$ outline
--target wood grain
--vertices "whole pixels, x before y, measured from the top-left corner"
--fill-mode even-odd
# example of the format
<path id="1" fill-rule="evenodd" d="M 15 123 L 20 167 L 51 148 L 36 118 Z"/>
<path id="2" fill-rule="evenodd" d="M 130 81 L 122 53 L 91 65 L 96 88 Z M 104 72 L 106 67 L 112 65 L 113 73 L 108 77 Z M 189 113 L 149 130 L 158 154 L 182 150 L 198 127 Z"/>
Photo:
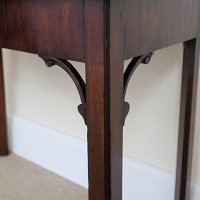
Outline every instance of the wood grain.
<path id="1" fill-rule="evenodd" d="M 18 1 L 14 0 L 7 0 L 6 3 L 6 13 L 7 35 L 6 47 L 11 49 L 15 49 L 19 50 L 43 55 L 64 58 L 81 61 L 84 61 L 84 50 L 83 27 L 83 0 L 72 0 L 74 1 L 66 0 L 51 0 L 53 1 L 45 0 L 22 0 Z"/>
<path id="2" fill-rule="evenodd" d="M 5 41 L 6 38 L 4 37 L 6 36 L 5 31 L 5 25 L 4 10 L 4 1 L 0 1 L 0 48 L 2 48 L 5 44 L 6 39 Z"/>
<path id="3" fill-rule="evenodd" d="M 3 70 L 1 49 L 0 52 L 0 155 L 7 155 L 8 153 L 7 135 L 6 121 L 5 106 L 5 102 L 4 89 L 3 74 Z"/>
<path id="4" fill-rule="evenodd" d="M 7 155 L 8 153 L 7 135 L 6 121 L 5 106 L 4 86 L 3 75 L 3 69 L 2 56 L 2 52 L 1 48 L 4 46 L 6 37 L 5 36 L 5 29 L 4 6 L 4 2 L 2 1 L 0 1 L 0 155 Z"/>
<path id="5" fill-rule="evenodd" d="M 196 37 L 198 33 L 200 24 L 200 4 L 199 0 L 134 0 L 125 0 L 125 11 L 126 15 L 125 20 L 125 59 L 127 59 L 141 55 L 159 49 L 178 43 L 192 39 Z"/>
<path id="6" fill-rule="evenodd" d="M 11 0 L 0 0 L 0 48 L 4 47 L 38 54 L 48 57 L 52 57 L 60 59 L 69 59 L 86 62 L 86 108 L 80 110 L 86 117 L 88 128 L 89 182 L 89 200 L 122 200 L 122 151 L 124 114 L 128 113 L 128 107 L 124 102 L 123 87 L 124 83 L 123 70 L 123 60 L 133 58 L 184 41 L 184 57 L 179 139 L 176 190 L 176 200 L 187 200 L 187 182 L 189 181 L 192 155 L 196 93 L 197 89 L 197 79 L 199 46 L 196 39 L 200 29 L 200 0 L 194 0 L 83 0 Z M 3 80 L 2 57 L 0 59 L 0 155 L 7 154 L 8 150 L 6 135 L 5 106 Z"/>
<path id="7" fill-rule="evenodd" d="M 199 40 L 193 39 L 193 40 L 185 42 L 184 45 L 183 71 L 182 76 L 182 89 L 181 100 L 180 117 L 179 140 L 178 149 L 177 164 L 176 185 L 175 200 L 185 200 L 188 198 L 190 189 L 189 184 L 191 180 L 191 175 L 192 157 L 193 151 L 194 131 L 195 115 L 196 107 L 197 87 L 198 83 L 199 63 Z"/>
<path id="8" fill-rule="evenodd" d="M 122 131 L 123 123 L 122 119 L 123 101 L 123 47 L 123 24 L 122 1 L 117 0 L 108 2 L 99 0 L 95 1 L 86 0 L 84 5 L 85 11 L 85 31 L 86 73 L 86 81 L 87 92 L 86 96 L 87 111 L 88 133 L 89 182 L 89 199 L 94 200 L 122 200 Z"/>

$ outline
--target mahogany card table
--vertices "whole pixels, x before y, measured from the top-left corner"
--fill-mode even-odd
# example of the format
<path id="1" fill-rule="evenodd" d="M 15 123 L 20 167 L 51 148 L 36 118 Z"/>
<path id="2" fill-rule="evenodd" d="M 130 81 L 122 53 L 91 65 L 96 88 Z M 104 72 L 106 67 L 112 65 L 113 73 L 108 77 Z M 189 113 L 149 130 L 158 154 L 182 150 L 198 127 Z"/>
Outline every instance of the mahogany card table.
<path id="1" fill-rule="evenodd" d="M 184 47 L 181 102 L 180 113 L 180 123 L 177 162 L 175 200 L 184 200 L 188 199 L 194 132 L 195 110 L 199 62 L 200 0 L 0 0 L 0 48 L 5 48 L 37 54 L 43 59 L 48 67 L 56 65 L 62 68 L 72 79 L 80 95 L 81 104 L 77 107 L 88 128 L 89 199 L 90 200 L 122 200 L 122 158 L 123 128 L 130 106 L 125 100 L 126 91 L 130 79 L 136 69 L 141 63 L 145 64 L 149 63 L 154 51 L 178 43 L 183 43 Z M 0 155 L 8 155 L 3 77 L 2 64 L 2 58 L 0 58 Z M 86 82 L 81 76 L 69 60 L 85 62 Z M 127 68 L 124 73 L 124 62 L 128 59 L 132 59 Z"/>

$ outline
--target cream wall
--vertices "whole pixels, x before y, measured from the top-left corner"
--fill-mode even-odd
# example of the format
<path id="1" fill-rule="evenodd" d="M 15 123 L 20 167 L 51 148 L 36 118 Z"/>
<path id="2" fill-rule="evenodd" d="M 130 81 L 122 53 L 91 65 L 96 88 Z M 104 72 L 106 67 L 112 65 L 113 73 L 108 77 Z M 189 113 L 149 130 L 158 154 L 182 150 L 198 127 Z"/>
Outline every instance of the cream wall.
<path id="1" fill-rule="evenodd" d="M 124 130 L 124 154 L 170 171 L 175 171 L 178 130 L 179 104 L 181 80 L 182 48 L 181 44 L 155 52 L 150 65 L 141 65 L 131 79 L 127 95 L 127 100 L 131 105 L 131 110 L 128 116 Z M 86 128 L 82 119 L 76 109 L 80 101 L 77 90 L 68 75 L 58 67 L 48 69 L 43 62 L 38 56 L 8 50 L 4 50 L 4 66 L 6 93 L 7 107 L 8 113 L 19 115 L 50 127 L 86 140 Z M 200 180 L 200 152 L 199 135 L 200 123 L 196 123 L 195 156 L 194 171 L 193 169 L 194 177 Z M 78 63 L 74 64 L 84 77 L 84 64 Z M 200 122 L 200 108 L 198 105 L 197 110 L 197 122 Z"/>

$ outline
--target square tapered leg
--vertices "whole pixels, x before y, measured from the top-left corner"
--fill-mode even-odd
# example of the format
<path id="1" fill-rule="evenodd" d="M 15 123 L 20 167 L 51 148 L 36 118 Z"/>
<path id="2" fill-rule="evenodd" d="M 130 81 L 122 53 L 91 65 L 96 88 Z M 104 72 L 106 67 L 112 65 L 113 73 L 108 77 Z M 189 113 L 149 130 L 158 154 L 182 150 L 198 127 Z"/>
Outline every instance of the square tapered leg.
<path id="1" fill-rule="evenodd" d="M 178 149 L 177 166 L 176 189 L 175 200 L 187 200 L 189 197 L 189 185 L 191 177 L 192 156 L 193 148 L 194 133 L 195 115 L 196 106 L 197 88 L 198 83 L 199 61 L 199 39 L 194 39 L 184 43 L 183 71 L 182 76 L 182 89 L 181 100 L 180 117 L 179 130 Z"/>
<path id="2" fill-rule="evenodd" d="M 112 1 L 110 3 L 114 5 L 109 7 L 107 1 L 94 1 L 86 0 L 85 5 L 85 35 L 86 76 L 86 101 L 87 113 L 88 135 L 88 148 L 89 170 L 89 200 L 122 200 L 122 145 L 123 141 L 122 137 L 123 121 L 123 49 L 122 18 L 121 1 L 116 2 Z"/>
<path id="3" fill-rule="evenodd" d="M 3 68 L 2 59 L 1 50 L 0 53 L 0 155 L 7 155 L 8 153 L 7 135 L 6 121 L 5 108 L 5 102 L 4 89 L 3 72 Z"/>

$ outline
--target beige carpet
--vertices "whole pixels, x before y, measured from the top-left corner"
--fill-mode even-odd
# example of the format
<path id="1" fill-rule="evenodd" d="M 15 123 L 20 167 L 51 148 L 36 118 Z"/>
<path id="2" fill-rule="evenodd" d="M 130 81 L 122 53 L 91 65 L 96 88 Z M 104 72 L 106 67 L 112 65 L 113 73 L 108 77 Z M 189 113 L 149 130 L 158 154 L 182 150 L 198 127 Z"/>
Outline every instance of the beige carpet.
<path id="1" fill-rule="evenodd" d="M 10 156 L 6 157 L 0 157 L 0 200 L 88 200 L 87 194 L 87 190 L 84 189 L 56 175 L 42 168 L 38 167 L 38 166 L 15 155 L 11 154 Z"/>

